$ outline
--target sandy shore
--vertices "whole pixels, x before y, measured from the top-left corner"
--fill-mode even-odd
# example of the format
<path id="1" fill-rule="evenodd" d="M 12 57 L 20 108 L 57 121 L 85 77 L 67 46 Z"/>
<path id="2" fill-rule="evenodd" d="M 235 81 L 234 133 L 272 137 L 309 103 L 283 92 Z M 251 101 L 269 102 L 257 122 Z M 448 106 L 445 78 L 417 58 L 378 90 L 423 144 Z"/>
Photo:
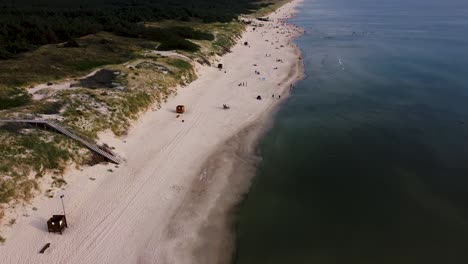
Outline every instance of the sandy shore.
<path id="1" fill-rule="evenodd" d="M 220 59 L 227 72 L 211 67 L 199 68 L 199 79 L 188 86 L 180 89 L 177 96 L 171 99 L 158 111 L 145 114 L 134 126 L 126 139 L 105 138 L 127 161 L 117 168 L 113 165 L 99 165 L 72 172 L 66 176 L 69 186 L 59 194 L 64 194 L 69 226 L 63 235 L 47 233 L 46 220 L 50 215 L 62 212 L 59 198 L 38 198 L 34 204 L 39 209 L 27 217 L 21 217 L 7 235 L 7 243 L 0 247 L 0 258 L 2 263 L 214 263 L 227 263 L 233 251 L 232 239 L 229 235 L 230 218 L 233 208 L 246 190 L 258 159 L 254 154 L 255 143 L 267 124 L 272 113 L 287 96 L 293 83 L 303 75 L 300 51 L 291 44 L 291 39 L 300 34 L 300 30 L 291 25 L 284 24 L 283 20 L 291 15 L 299 1 L 292 1 L 270 16 L 272 21 L 254 29 L 250 26 L 232 52 Z M 177 104 L 185 104 L 188 111 L 178 119 L 174 110 Z M 37 253 L 47 242 L 51 247 L 43 254 Z M 232 107 L 228 110 L 222 109 L 223 103 Z M 259 94 L 263 100 L 255 100 Z M 242 45 L 247 40 L 250 46 Z M 243 81 L 247 86 L 239 86 Z"/>

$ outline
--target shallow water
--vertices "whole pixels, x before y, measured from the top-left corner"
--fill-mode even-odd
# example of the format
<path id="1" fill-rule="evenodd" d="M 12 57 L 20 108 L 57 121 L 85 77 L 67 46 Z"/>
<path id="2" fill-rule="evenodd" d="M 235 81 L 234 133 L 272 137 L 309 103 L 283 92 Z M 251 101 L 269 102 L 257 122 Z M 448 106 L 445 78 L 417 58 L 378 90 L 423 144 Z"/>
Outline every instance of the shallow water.
<path id="1" fill-rule="evenodd" d="M 307 78 L 298 84 L 293 94 L 277 115 L 275 123 L 260 145 L 263 160 L 248 196 L 242 205 L 237 220 L 237 250 L 235 263 L 445 263 L 468 263 L 468 2 L 456 0 L 441 1 L 403 0 L 306 0 L 293 22 L 306 29 L 307 33 L 296 41 L 304 53 Z"/>

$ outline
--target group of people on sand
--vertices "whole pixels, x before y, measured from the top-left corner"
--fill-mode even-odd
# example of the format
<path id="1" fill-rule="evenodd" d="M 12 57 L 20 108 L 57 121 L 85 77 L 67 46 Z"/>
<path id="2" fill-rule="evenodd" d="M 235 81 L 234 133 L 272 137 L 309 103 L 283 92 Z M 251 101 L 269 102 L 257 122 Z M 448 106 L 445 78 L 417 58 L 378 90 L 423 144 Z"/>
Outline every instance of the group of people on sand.
<path id="1" fill-rule="evenodd" d="M 280 27 L 285 25 L 285 22 L 282 20 L 278 20 L 278 22 L 272 27 L 279 29 Z M 288 30 L 281 30 L 281 33 L 278 29 L 276 32 L 278 34 L 284 35 L 286 34 L 290 34 L 292 33 Z M 275 42 L 279 44 L 279 39 L 277 36 L 274 41 L 270 41 L 269 39 L 265 39 L 266 42 L 270 42 L 271 45 L 274 45 Z M 267 30 L 260 32 L 256 31 L 263 37 L 265 37 L 268 32 Z M 281 99 L 281 95 L 279 93 L 276 98 L 275 93 L 271 95 L 273 99 L 275 98 Z M 277 63 L 283 63 L 283 59 L 278 58 L 274 58 Z M 247 82 L 242 82 L 237 85 L 240 86 L 247 86 Z M 255 75 L 261 75 L 260 71 L 259 71 L 255 69 L 254 70 Z M 272 53 L 265 53 L 265 57 L 271 57 Z M 259 94 L 256 98 L 258 100 L 262 100 L 262 98 Z M 229 109 L 229 106 L 224 104 L 223 107 L 225 109 Z M 289 88 L 291 90 L 293 89 L 293 85 L 291 84 Z M 272 68 L 277 71 L 278 67 L 276 66 Z M 253 64 L 254 67 L 258 66 L 257 64 Z M 287 45 L 290 45 L 289 41 Z M 253 30 L 255 33 L 255 28 Z M 246 41 L 244 45 L 247 43 Z M 283 47 L 282 44 L 281 47 Z"/>

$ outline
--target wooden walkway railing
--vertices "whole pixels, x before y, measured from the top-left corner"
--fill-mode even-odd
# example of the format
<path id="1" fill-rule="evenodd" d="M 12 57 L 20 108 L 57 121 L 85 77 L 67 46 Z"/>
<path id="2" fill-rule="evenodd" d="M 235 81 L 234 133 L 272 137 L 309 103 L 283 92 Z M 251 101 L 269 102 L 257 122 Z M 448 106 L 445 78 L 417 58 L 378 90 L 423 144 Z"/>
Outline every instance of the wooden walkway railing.
<path id="1" fill-rule="evenodd" d="M 50 128 L 58 132 L 83 144 L 89 149 L 95 153 L 100 155 L 112 162 L 119 164 L 121 161 L 116 154 L 109 150 L 104 151 L 101 147 L 77 135 L 71 131 L 53 122 L 45 120 L 26 120 L 28 119 L 20 120 L 16 120 L 0 119 L 0 123 L 22 123 L 38 125 L 42 125 Z"/>

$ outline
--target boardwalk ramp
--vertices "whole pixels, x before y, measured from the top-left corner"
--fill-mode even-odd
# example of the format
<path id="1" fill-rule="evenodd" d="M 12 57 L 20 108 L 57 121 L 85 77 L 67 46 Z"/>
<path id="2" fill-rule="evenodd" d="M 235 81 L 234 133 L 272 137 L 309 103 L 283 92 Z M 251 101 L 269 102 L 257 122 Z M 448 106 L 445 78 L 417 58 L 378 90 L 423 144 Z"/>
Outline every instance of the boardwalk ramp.
<path id="1" fill-rule="evenodd" d="M 4 119 L 0 119 L 0 123 L 20 123 L 36 125 L 40 125 L 56 131 L 70 138 L 79 142 L 87 147 L 88 149 L 112 162 L 118 164 L 122 162 L 119 157 L 114 153 L 110 150 L 106 149 L 106 151 L 94 143 L 82 137 L 77 135 L 70 130 L 54 122 L 46 120 L 34 120 L 22 119 L 14 120 Z"/>

